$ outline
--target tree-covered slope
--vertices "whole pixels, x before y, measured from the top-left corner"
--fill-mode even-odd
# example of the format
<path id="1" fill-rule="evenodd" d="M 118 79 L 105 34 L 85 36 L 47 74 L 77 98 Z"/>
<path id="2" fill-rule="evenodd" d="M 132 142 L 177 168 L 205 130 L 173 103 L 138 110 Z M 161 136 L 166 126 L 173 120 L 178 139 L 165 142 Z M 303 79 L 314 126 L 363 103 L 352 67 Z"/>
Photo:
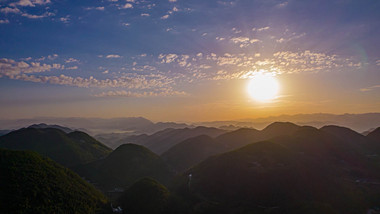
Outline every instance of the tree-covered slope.
<path id="1" fill-rule="evenodd" d="M 85 133 L 77 131 L 67 134 L 59 129 L 49 128 L 44 129 L 42 128 L 37 129 L 33 128 L 25 128 L 23 129 L 17 130 L 0 137 L 0 148 L 4 148 L 14 150 L 28 150 L 35 151 L 42 155 L 49 157 L 55 161 L 65 166 L 70 167 L 99 159 L 105 156 L 111 152 L 111 149 L 110 149 Z"/>
<path id="2" fill-rule="evenodd" d="M 100 212 L 107 201 L 103 195 L 93 187 L 70 170 L 61 166 L 48 158 L 45 158 L 34 152 L 26 151 L 12 151 L 0 148 L 0 213 L 13 213 L 17 214 L 26 213 L 84 213 L 93 213 Z"/>
<path id="3" fill-rule="evenodd" d="M 122 187 L 124 188 L 132 184 L 139 179 L 143 177 L 151 177 L 158 180 L 162 183 L 167 184 L 171 178 L 172 174 L 165 162 L 157 155 L 148 149 L 142 146 L 133 144 L 125 144 L 120 146 L 104 159 L 80 166 L 75 170 L 81 175 L 94 182 L 98 183 L 101 187 L 106 189 L 118 187 Z"/>
<path id="4" fill-rule="evenodd" d="M 221 144 L 217 142 L 212 138 L 205 135 L 201 135 L 201 136 L 190 138 L 172 147 L 167 151 L 160 156 L 165 160 L 168 165 L 178 172 L 181 172 L 202 161 L 211 156 L 225 151 L 225 147 Z"/>
<path id="5" fill-rule="evenodd" d="M 170 193 L 168 189 L 164 186 L 155 180 L 151 178 L 142 178 L 135 183 L 123 193 L 123 195 L 118 199 L 118 203 L 123 209 L 124 213 L 133 214 L 167 214 L 169 209 L 170 203 Z"/>
<path id="6" fill-rule="evenodd" d="M 190 204 L 190 213 L 325 213 L 365 213 L 368 208 L 380 205 L 380 176 L 377 165 L 361 153 L 356 151 L 355 147 L 330 134 L 311 127 L 301 127 L 289 136 L 279 136 L 268 141 L 253 143 L 236 150 L 209 158 L 187 171 L 180 179 L 182 179 L 177 189 L 177 193 L 186 199 Z"/>

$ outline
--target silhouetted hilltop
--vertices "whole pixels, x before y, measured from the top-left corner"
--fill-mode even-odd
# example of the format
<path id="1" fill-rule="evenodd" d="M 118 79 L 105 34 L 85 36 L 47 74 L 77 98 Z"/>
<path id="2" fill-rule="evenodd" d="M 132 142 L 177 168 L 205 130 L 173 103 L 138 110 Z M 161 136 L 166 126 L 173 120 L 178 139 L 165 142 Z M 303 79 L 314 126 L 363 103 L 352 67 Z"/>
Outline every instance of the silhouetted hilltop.
<path id="1" fill-rule="evenodd" d="M 95 213 L 100 211 L 104 206 L 107 200 L 100 192 L 79 177 L 78 175 L 47 158 L 45 158 L 34 152 L 20 151 L 13 151 L 0 149 L 0 213 Z"/>
<path id="2" fill-rule="evenodd" d="M 300 126 L 294 124 L 289 122 L 275 122 L 269 125 L 261 131 L 262 136 L 265 138 L 269 138 L 275 136 L 287 135 L 291 135 L 298 130 Z"/>
<path id="3" fill-rule="evenodd" d="M 380 145 L 380 127 L 377 128 L 368 134 L 367 137 L 368 138 L 374 141 L 379 143 Z"/>
<path id="4" fill-rule="evenodd" d="M 69 133 L 75 131 L 67 127 L 65 127 L 58 125 L 48 125 L 44 123 L 39 123 L 41 124 L 34 124 L 28 127 L 29 128 L 41 129 L 52 128 L 58 129 L 66 133 Z"/>
<path id="5" fill-rule="evenodd" d="M 255 129 L 243 128 L 242 128 L 235 131 L 228 132 L 217 137 L 216 136 L 216 141 L 228 148 L 238 148 L 245 145 L 262 139 L 261 135 L 259 131 Z"/>
<path id="6" fill-rule="evenodd" d="M 379 173 L 375 171 L 376 168 L 367 167 L 362 174 L 356 174 L 357 166 L 351 166 L 349 162 L 341 162 L 334 159 L 336 154 L 328 150 L 324 151 L 328 142 L 315 145 L 316 141 L 323 139 L 323 135 L 310 144 L 309 139 L 303 139 L 303 134 L 309 133 L 318 136 L 318 130 L 304 129 L 296 137 L 287 136 L 277 137 L 276 142 L 264 141 L 250 144 L 237 150 L 209 158 L 185 173 L 182 179 L 183 184 L 178 191 L 183 197 L 192 198 L 192 213 L 322 213 L 365 213 L 367 209 L 377 203 L 379 187 L 359 182 L 367 175 L 378 182 L 380 178 Z M 317 154 L 311 155 L 312 150 L 306 150 L 305 148 L 317 149 Z M 351 157 L 351 153 L 338 158 Z M 295 149 L 298 144 L 299 148 Z"/>
<path id="7" fill-rule="evenodd" d="M 168 151 L 164 152 L 161 156 L 166 162 L 167 164 L 178 172 L 181 172 L 211 156 L 225 151 L 225 147 L 216 141 L 212 138 L 206 135 L 202 135 L 192 138 L 190 138 L 177 144 L 169 149 Z"/>
<path id="8" fill-rule="evenodd" d="M 15 150 L 28 150 L 35 151 L 42 155 L 49 157 L 55 161 L 65 166 L 70 167 L 80 164 L 87 163 L 104 157 L 110 153 L 112 149 L 110 149 L 83 132 L 76 131 L 68 134 L 58 129 L 50 128 L 25 128 L 8 133 L 7 135 L 5 135 L 0 137 L 0 148 L 5 148 Z"/>
<path id="9" fill-rule="evenodd" d="M 110 154 L 104 159 L 80 166 L 76 170 L 80 175 L 85 177 L 91 181 L 98 184 L 101 188 L 108 189 L 119 187 L 125 188 L 132 184 L 139 179 L 145 177 L 151 177 L 158 180 L 162 183 L 167 184 L 171 178 L 172 173 L 164 162 L 160 157 L 143 146 L 132 144 L 124 144 L 119 147 Z"/>
<path id="10" fill-rule="evenodd" d="M 274 122 L 262 130 L 261 131 L 254 129 L 245 128 L 239 129 L 235 131 L 229 132 L 219 136 L 216 139 L 217 141 L 225 146 L 230 149 L 238 148 L 257 141 L 264 140 L 278 136 L 285 135 L 290 135 L 294 133 L 300 126 L 298 126 L 292 123 L 286 122 Z"/>
<path id="11" fill-rule="evenodd" d="M 143 145 L 151 150 L 157 154 L 161 154 L 166 151 L 171 147 L 189 138 L 194 137 L 201 135 L 207 135 L 211 137 L 215 137 L 226 132 L 227 131 L 215 128 L 205 127 L 197 127 L 195 128 L 173 129 L 166 129 L 147 136 L 146 135 L 134 136 L 129 137 L 119 141 L 120 144 L 125 143 L 133 143 Z"/>

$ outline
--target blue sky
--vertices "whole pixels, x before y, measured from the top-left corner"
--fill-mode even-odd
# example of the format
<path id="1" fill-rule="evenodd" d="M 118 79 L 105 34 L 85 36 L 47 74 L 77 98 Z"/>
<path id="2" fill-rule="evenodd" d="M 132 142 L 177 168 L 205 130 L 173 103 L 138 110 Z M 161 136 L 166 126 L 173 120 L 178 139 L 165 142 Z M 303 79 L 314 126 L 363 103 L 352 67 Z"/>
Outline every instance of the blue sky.
<path id="1" fill-rule="evenodd" d="M 375 0 L 356 1 L 352 0 L 319 1 L 271 0 L 200 1 L 171 0 L 159 1 L 137 0 L 71 1 L 67 0 L 19 0 L 15 1 L 1 0 L 0 5 L 0 103 L 2 118 L 19 118 L 41 116 L 74 116 L 97 117 L 142 116 L 157 120 L 216 120 L 255 117 L 292 113 L 310 113 L 317 112 L 340 113 L 378 112 L 380 108 L 380 46 L 378 40 L 380 36 L 380 2 Z M 281 91 L 277 99 L 270 103 L 257 103 L 245 94 L 245 83 L 258 72 L 269 73 L 277 77 L 281 84 Z"/>

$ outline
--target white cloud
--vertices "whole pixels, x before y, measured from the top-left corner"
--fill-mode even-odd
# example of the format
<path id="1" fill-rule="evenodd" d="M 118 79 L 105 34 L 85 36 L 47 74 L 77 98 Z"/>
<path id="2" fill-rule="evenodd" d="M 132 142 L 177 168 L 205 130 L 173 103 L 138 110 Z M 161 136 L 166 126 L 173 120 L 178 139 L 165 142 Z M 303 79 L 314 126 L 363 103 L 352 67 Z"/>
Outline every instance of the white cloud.
<path id="1" fill-rule="evenodd" d="M 177 2 L 177 0 L 169 0 L 169 2 Z"/>
<path id="2" fill-rule="evenodd" d="M 240 45 L 238 46 L 242 48 L 244 47 L 248 47 L 251 44 L 256 43 L 261 41 L 257 39 L 251 39 L 248 37 L 234 37 L 230 39 L 231 42 L 235 44 L 236 44 Z"/>
<path id="3" fill-rule="evenodd" d="M 141 16 L 145 17 L 149 17 L 151 15 L 147 13 L 142 13 Z"/>
<path id="4" fill-rule="evenodd" d="M 78 66 L 74 66 L 70 67 L 66 67 L 66 70 L 74 70 L 78 69 Z"/>
<path id="5" fill-rule="evenodd" d="M 110 91 L 104 92 L 97 94 L 93 95 L 96 97 L 141 97 L 157 97 L 176 96 L 181 96 L 186 95 L 186 93 L 177 91 L 169 90 L 158 92 L 151 91 L 147 92 L 134 92 L 122 90 L 118 90 L 116 91 Z"/>
<path id="6" fill-rule="evenodd" d="M 278 8 L 283 8 L 287 6 L 288 4 L 288 2 L 282 2 L 284 3 L 280 3 L 275 6 Z"/>
<path id="7" fill-rule="evenodd" d="M 256 30 L 259 32 L 264 31 L 270 29 L 270 27 L 268 26 L 267 27 L 263 27 Z"/>
<path id="8" fill-rule="evenodd" d="M 7 19 L 1 20 L 0 18 L 0 24 L 8 24 L 9 22 L 9 20 Z"/>
<path id="9" fill-rule="evenodd" d="M 122 23 L 122 25 L 127 27 L 130 26 L 130 23 Z"/>
<path id="10" fill-rule="evenodd" d="M 121 56 L 119 55 L 113 54 L 109 54 L 111 55 L 107 55 L 106 58 L 121 58 Z"/>
<path id="11" fill-rule="evenodd" d="M 88 10 L 93 10 L 104 11 L 105 9 L 105 7 L 87 7 L 83 9 Z"/>
<path id="12" fill-rule="evenodd" d="M 361 88 L 360 91 L 362 92 L 366 92 L 371 91 L 377 89 L 379 89 L 380 87 L 380 85 L 376 85 L 368 87 L 364 88 Z"/>
<path id="13" fill-rule="evenodd" d="M 40 15 L 36 15 L 25 13 L 22 14 L 22 16 L 27 18 L 34 19 L 39 19 L 51 16 L 53 16 L 56 14 L 49 12 L 45 12 L 44 14 Z"/>
<path id="14" fill-rule="evenodd" d="M 64 23 L 69 23 L 70 19 L 70 17 L 68 16 L 64 17 L 61 17 L 59 20 Z"/>
<path id="15" fill-rule="evenodd" d="M 18 14 L 22 12 L 17 8 L 5 7 L 6 8 L 2 8 L 1 7 L 0 12 L 7 14 L 8 13 L 13 13 Z"/>
<path id="16" fill-rule="evenodd" d="M 65 59 L 65 63 L 77 63 L 80 61 L 74 58 L 70 58 L 66 60 Z"/>
<path id="17" fill-rule="evenodd" d="M 35 7 L 37 5 L 44 5 L 52 2 L 49 0 L 20 0 L 20 1 L 13 3 L 9 4 L 9 5 L 14 7 L 17 6 L 26 6 Z"/>
<path id="18" fill-rule="evenodd" d="M 133 5 L 129 3 L 127 3 L 121 7 L 124 9 L 133 8 Z"/>
<path id="19" fill-rule="evenodd" d="M 58 58 L 58 54 L 54 54 L 52 55 L 48 55 L 48 57 L 46 57 L 50 60 L 53 60 L 57 58 Z"/>
<path id="20" fill-rule="evenodd" d="M 163 16 L 162 15 L 161 19 L 168 19 L 169 17 L 169 15 L 167 14 Z"/>

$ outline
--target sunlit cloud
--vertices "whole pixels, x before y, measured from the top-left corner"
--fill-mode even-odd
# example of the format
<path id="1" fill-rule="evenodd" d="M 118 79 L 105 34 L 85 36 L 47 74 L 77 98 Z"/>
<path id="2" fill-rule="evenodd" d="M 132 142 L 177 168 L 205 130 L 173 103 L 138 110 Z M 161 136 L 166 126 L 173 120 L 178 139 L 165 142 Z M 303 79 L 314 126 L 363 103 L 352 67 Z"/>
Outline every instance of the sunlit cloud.
<path id="1" fill-rule="evenodd" d="M 111 55 L 107 55 L 106 58 L 121 58 L 121 56 L 116 54 L 109 54 Z"/>
<path id="2" fill-rule="evenodd" d="M 380 89 L 380 85 L 375 85 L 373 86 L 368 87 L 364 88 L 359 89 L 361 90 L 359 91 L 364 92 L 372 91 L 376 89 Z"/>
<path id="3" fill-rule="evenodd" d="M 98 94 L 93 95 L 93 96 L 98 97 L 141 97 L 158 97 L 177 96 L 182 96 L 186 95 L 186 93 L 182 91 L 174 91 L 170 90 L 158 92 L 134 92 L 122 90 L 118 90 L 116 91 L 112 91 L 102 92 Z"/>
<path id="4" fill-rule="evenodd" d="M 9 22 L 9 20 L 7 19 L 1 20 L 0 18 L 0 24 L 8 24 Z"/>

